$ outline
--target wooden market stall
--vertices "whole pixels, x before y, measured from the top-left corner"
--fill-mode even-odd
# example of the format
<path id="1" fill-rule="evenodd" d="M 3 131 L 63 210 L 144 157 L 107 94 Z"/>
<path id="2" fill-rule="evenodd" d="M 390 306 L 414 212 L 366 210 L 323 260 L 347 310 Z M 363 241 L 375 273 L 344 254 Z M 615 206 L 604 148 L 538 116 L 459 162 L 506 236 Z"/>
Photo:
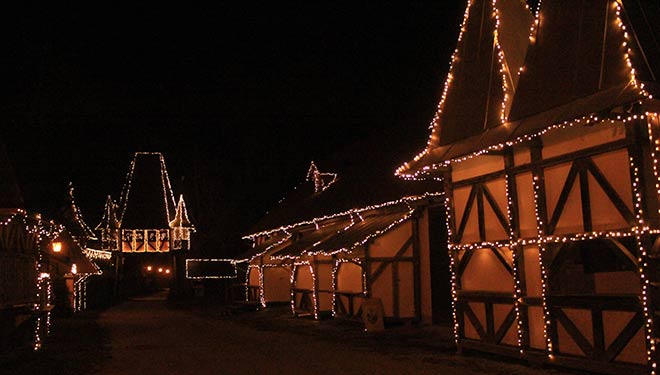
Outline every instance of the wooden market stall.
<path id="1" fill-rule="evenodd" d="M 281 246 L 287 244 L 290 240 L 290 235 L 282 232 L 273 232 L 259 237 L 248 251 L 241 254 L 233 260 L 235 264 L 244 265 L 245 273 L 244 283 L 240 282 L 237 286 L 243 288 L 245 301 L 259 304 L 260 306 L 265 307 L 269 304 L 288 303 L 290 299 L 289 291 L 292 268 L 292 263 L 270 258 L 270 255 Z M 238 293 L 239 298 L 242 293 Z"/>
<path id="2" fill-rule="evenodd" d="M 433 250 L 430 243 L 428 214 L 442 199 L 442 194 L 432 190 L 433 185 L 413 187 L 387 175 L 385 171 L 365 163 L 347 170 L 345 175 L 319 172 L 315 164 L 311 164 L 306 180 L 260 221 L 244 238 L 255 243 L 250 253 L 238 255 L 237 260 L 249 263 L 250 272 L 246 278 L 247 300 L 261 298 L 263 307 L 286 298 L 295 316 L 311 316 L 317 319 L 334 316 L 360 319 L 362 300 L 369 298 L 379 298 L 383 303 L 385 317 L 389 320 L 404 320 L 427 323 L 433 322 L 433 302 L 441 306 L 441 300 L 449 301 L 449 293 L 442 294 L 442 287 L 436 290 L 437 296 L 432 296 L 431 253 L 444 255 L 444 244 L 435 240 Z M 433 275 L 438 278 L 446 276 L 446 271 Z M 280 272 L 277 276 L 268 276 L 268 272 Z"/>
<path id="3" fill-rule="evenodd" d="M 659 334 L 656 313 L 660 300 L 657 290 L 660 223 L 657 160 L 660 130 L 656 85 L 660 66 L 659 29 L 660 11 L 649 3 L 601 0 L 586 2 L 543 1 L 531 27 L 525 17 L 507 18 L 507 8 L 517 1 L 469 1 L 461 34 L 440 105 L 432 124 L 433 129 L 427 148 L 395 172 L 405 179 L 441 178 L 443 182 L 448 216 L 456 342 L 461 350 L 473 349 L 605 373 L 655 373 L 657 361 L 656 341 Z M 479 66 L 479 59 L 463 59 L 476 53 L 475 36 L 479 34 L 493 46 L 499 66 L 481 72 L 504 72 L 478 81 L 472 75 Z M 502 29 L 517 24 L 527 38 L 519 37 L 518 50 L 500 39 L 512 34 Z M 511 51 L 524 50 L 529 42 L 524 64 Z M 485 100 L 475 101 L 473 96 L 486 92 Z M 486 68 L 489 57 L 481 56 Z M 468 79 L 474 85 L 460 85 Z"/>

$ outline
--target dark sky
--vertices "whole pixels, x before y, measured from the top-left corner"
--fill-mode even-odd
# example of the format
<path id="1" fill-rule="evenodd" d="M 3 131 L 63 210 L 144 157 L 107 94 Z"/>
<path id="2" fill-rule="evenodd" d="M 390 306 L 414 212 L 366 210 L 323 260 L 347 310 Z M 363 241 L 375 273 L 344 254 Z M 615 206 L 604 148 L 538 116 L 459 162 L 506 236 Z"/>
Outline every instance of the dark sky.
<path id="1" fill-rule="evenodd" d="M 27 208 L 49 214 L 61 200 L 69 181 L 73 182 L 80 207 L 90 225 L 97 225 L 107 193 L 117 199 L 134 151 L 163 151 L 176 196 L 186 190 L 189 211 L 200 228 L 228 238 L 244 230 L 303 179 L 311 159 L 323 170 L 322 160 L 341 148 L 366 137 L 389 134 L 411 145 L 402 162 L 422 149 L 428 135 L 428 125 L 437 104 L 461 22 L 465 0 L 390 3 L 378 1 L 328 2 L 305 1 L 283 2 L 235 2 L 211 6 L 157 3 L 123 6 L 110 2 L 90 8 L 64 6 L 19 12 L 9 20 L 9 42 L 3 50 L 0 113 L 2 119 L 1 134 L 22 185 Z"/>

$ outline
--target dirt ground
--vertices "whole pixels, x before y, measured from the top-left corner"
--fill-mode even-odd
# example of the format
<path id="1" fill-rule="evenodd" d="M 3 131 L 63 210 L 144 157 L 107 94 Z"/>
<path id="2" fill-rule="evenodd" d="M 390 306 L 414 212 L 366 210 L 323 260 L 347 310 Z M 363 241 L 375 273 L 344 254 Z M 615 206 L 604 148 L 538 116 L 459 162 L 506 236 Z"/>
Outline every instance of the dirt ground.
<path id="1" fill-rule="evenodd" d="M 101 312 L 84 312 L 73 317 L 54 321 L 52 332 L 41 351 L 2 359 L 0 373 L 15 374 L 178 374 L 360 374 L 472 374 L 541 375 L 578 374 L 567 370 L 551 368 L 536 368 L 504 358 L 473 354 L 455 355 L 449 327 L 388 326 L 383 332 L 364 332 L 361 323 L 335 319 L 319 321 L 292 317 L 287 306 L 280 306 L 258 311 L 198 302 L 173 304 L 157 296 L 129 301 Z"/>

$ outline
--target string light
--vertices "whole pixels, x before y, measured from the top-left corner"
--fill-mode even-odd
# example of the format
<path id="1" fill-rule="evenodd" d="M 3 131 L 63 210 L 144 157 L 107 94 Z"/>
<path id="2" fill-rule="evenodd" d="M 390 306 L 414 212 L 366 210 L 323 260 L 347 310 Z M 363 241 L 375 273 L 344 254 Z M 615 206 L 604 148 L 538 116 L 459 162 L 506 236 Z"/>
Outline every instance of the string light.
<path id="1" fill-rule="evenodd" d="M 119 221 L 115 216 L 116 207 L 110 196 L 107 198 L 102 222 L 96 227 L 102 231 L 103 250 L 130 252 L 167 252 L 171 250 L 190 250 L 190 234 L 195 232 L 194 226 L 190 223 L 183 195 L 180 195 L 178 203 L 176 205 L 163 155 L 158 152 L 136 152 L 131 163 L 122 191 L 122 207 Z M 163 191 L 164 207 L 168 228 L 133 229 L 121 227 L 127 209 L 138 157 L 145 155 L 153 155 L 158 156 L 160 168 L 160 184 Z M 169 217 L 174 209 L 174 218 Z"/>
<path id="2" fill-rule="evenodd" d="M 306 181 L 312 180 L 314 183 L 314 189 L 315 193 L 318 193 L 324 191 L 332 185 L 337 179 L 338 174 L 334 173 L 321 173 L 318 169 L 313 160 L 306 176 Z M 325 178 L 329 177 L 330 181 L 326 182 Z"/>
<path id="3" fill-rule="evenodd" d="M 632 156 L 629 158 L 635 223 L 624 230 L 592 231 L 561 236 L 544 233 L 546 225 L 540 211 L 542 203 L 541 177 L 533 170 L 532 185 L 537 232 L 533 238 L 517 238 L 512 225 L 512 196 L 518 193 L 510 190 L 509 182 L 506 178 L 507 214 L 510 223 L 508 240 L 494 241 L 481 241 L 477 243 L 454 243 L 451 228 L 453 197 L 445 197 L 446 221 L 448 232 L 448 247 L 450 259 L 452 305 L 455 341 L 459 344 L 459 327 L 457 315 L 458 285 L 457 259 L 460 252 L 487 247 L 510 250 L 512 254 L 514 286 L 514 307 L 517 319 L 519 353 L 523 354 L 524 323 L 521 319 L 520 306 L 522 302 L 521 275 L 519 275 L 517 253 L 532 245 L 538 247 L 538 262 L 541 274 L 541 300 L 543 312 L 543 332 L 548 360 L 554 360 L 555 346 L 549 332 L 551 321 L 547 296 L 549 292 L 548 273 L 545 254 L 552 244 L 600 239 L 635 238 L 638 251 L 639 276 L 642 281 L 641 297 L 647 344 L 647 361 L 651 375 L 656 373 L 656 349 L 653 328 L 654 317 L 647 294 L 650 282 L 647 275 L 648 263 L 647 241 L 650 236 L 659 234 L 660 230 L 650 228 L 646 222 L 641 182 L 642 164 Z M 451 170 L 454 165 L 484 155 L 509 149 L 514 146 L 527 144 L 548 134 L 566 130 L 573 127 L 615 124 L 625 127 L 646 119 L 650 147 L 649 152 L 656 194 L 660 195 L 660 174 L 657 158 L 660 153 L 660 140 L 656 134 L 659 121 L 656 113 L 608 114 L 594 113 L 551 124 L 532 132 L 502 139 L 475 151 L 469 151 L 464 154 L 452 154 L 439 155 L 435 160 L 430 157 L 438 145 L 437 138 L 441 123 L 442 110 L 452 81 L 458 46 L 451 58 L 450 68 L 439 104 L 430 126 L 431 132 L 425 149 L 414 157 L 412 162 L 407 162 L 396 169 L 395 175 L 403 179 L 412 180 L 432 179 L 444 181 L 435 175 Z M 616 11 L 615 23 L 623 38 L 621 57 L 628 69 L 630 85 L 636 89 L 636 98 L 629 104 L 642 104 L 644 99 L 654 98 L 637 79 L 635 68 L 631 59 L 630 36 L 621 17 L 622 2 L 618 0 L 607 3 Z M 499 14 L 497 0 L 492 0 L 495 23 L 494 40 L 498 58 L 502 67 L 504 96 L 501 115 L 502 125 L 515 130 L 520 123 L 508 123 L 506 113 L 511 97 L 506 78 L 506 66 L 499 40 Z M 541 2 L 539 1 L 529 35 L 530 42 L 535 44 L 541 21 Z M 458 43 L 459 47 L 464 32 L 472 1 L 468 1 Z M 529 164 L 516 167 L 533 169 L 533 165 Z M 496 133 L 500 129 L 494 128 L 484 132 Z M 524 66 L 518 70 L 518 74 L 523 74 Z M 509 131 L 504 134 L 516 134 L 516 131 Z M 445 186 L 450 186 L 451 182 L 445 180 Z M 421 162 L 422 157 L 428 157 L 427 161 Z M 507 170 L 506 177 L 513 176 Z M 481 133 L 481 139 L 488 139 Z M 458 147 L 451 147 L 451 152 Z"/>
<path id="4" fill-rule="evenodd" d="M 312 310 L 312 314 L 315 320 L 319 320 L 318 303 L 318 291 L 316 286 L 317 282 L 316 283 L 317 277 L 314 268 L 309 261 L 305 260 L 306 261 L 297 261 L 293 263 L 293 267 L 290 280 L 291 288 L 290 287 L 291 307 L 292 313 L 295 317 L 296 313 L 296 300 L 295 296 L 296 290 L 296 275 L 298 271 L 300 266 L 305 266 L 309 267 L 310 274 L 312 278 L 312 289 L 311 289 L 313 309 Z"/>
<path id="5" fill-rule="evenodd" d="M 302 221 L 292 224 L 285 225 L 277 228 L 269 229 L 263 231 L 250 234 L 242 237 L 244 239 L 249 239 L 253 240 L 259 237 L 271 235 L 276 232 L 287 231 L 308 225 L 315 225 L 315 222 L 323 221 L 353 214 L 357 214 L 358 215 L 367 211 L 375 210 L 400 204 L 411 203 L 434 197 L 439 197 L 444 195 L 440 192 L 427 192 L 420 195 L 403 197 L 399 199 L 378 204 L 365 206 L 360 208 L 355 208 L 345 211 L 337 213 Z"/>
<path id="6" fill-rule="evenodd" d="M 470 10 L 473 3 L 473 0 L 468 0 L 461 25 L 456 48 L 453 53 L 450 60 L 450 64 L 447 76 L 445 80 L 444 86 L 441 97 L 430 125 L 429 126 L 431 133 L 428 139 L 426 148 L 412 159 L 416 162 L 429 153 L 430 153 L 432 147 L 436 145 L 439 138 L 437 132 L 439 131 L 440 121 L 451 82 L 453 81 L 453 76 L 454 66 L 458 58 L 459 46 L 463 38 L 466 28 Z M 403 170 L 409 169 L 409 165 L 406 161 L 397 171 L 397 175 L 402 174 Z"/>
<path id="7" fill-rule="evenodd" d="M 101 244 L 102 250 L 109 251 L 120 251 L 119 230 L 121 226 L 116 216 L 117 206 L 116 204 L 109 194 L 107 197 L 101 222 L 95 227 L 96 230 L 101 232 Z"/>
<path id="8" fill-rule="evenodd" d="M 520 136 L 498 144 L 490 145 L 486 148 L 466 155 L 436 163 L 431 163 L 412 173 L 408 172 L 411 166 L 407 162 L 396 169 L 395 175 L 405 179 L 416 180 L 425 178 L 432 171 L 446 168 L 450 164 L 464 161 L 494 151 L 499 151 L 507 147 L 529 141 L 543 135 L 549 131 L 571 127 L 577 124 L 584 123 L 613 122 L 620 121 L 626 122 L 634 120 L 636 115 L 627 116 L 615 115 L 611 118 L 601 119 L 598 114 L 590 114 L 574 120 L 551 125 L 535 133 Z M 616 24 L 624 40 L 622 47 L 626 48 L 622 58 L 629 71 L 629 82 L 636 88 L 640 99 L 652 99 L 652 95 L 644 89 L 644 84 L 637 81 L 636 71 L 630 58 L 632 54 L 626 26 L 621 18 L 621 6 L 619 0 L 615 0 L 610 3 L 616 10 Z M 422 152 L 413 158 L 414 162 L 418 161 L 424 156 L 430 153 L 437 143 L 432 142 L 440 124 L 441 111 L 449 86 L 449 78 L 445 86 L 438 110 L 429 128 L 432 132 L 426 147 Z M 530 30 L 530 42 L 534 43 L 540 20 L 541 1 L 538 3 L 535 19 Z M 496 27 L 495 36 L 499 60 L 503 70 L 507 67 L 502 62 L 501 49 L 497 40 L 498 31 Z M 472 2 L 468 0 L 468 5 L 463 23 L 466 24 Z M 495 25 L 499 25 L 499 18 L 495 4 L 497 0 L 493 0 L 493 7 L 497 21 Z M 462 25 L 457 45 L 461 40 L 464 29 Z M 503 121 L 502 126 L 514 127 L 514 125 Z M 454 63 L 457 48 L 451 60 L 452 67 Z M 505 95 L 503 100 L 508 101 L 509 96 Z M 507 107 L 507 103 L 502 103 L 503 108 Z M 524 66 L 519 69 L 524 71 Z M 502 81 L 506 84 L 506 78 Z M 452 70 L 450 66 L 450 75 Z M 505 119 L 506 115 L 501 117 Z"/>
<path id="9" fill-rule="evenodd" d="M 40 350 L 42 346 L 42 332 L 49 333 L 50 331 L 50 308 L 52 288 L 50 286 L 50 273 L 41 272 L 43 259 L 40 253 L 38 260 L 35 263 L 35 269 L 38 275 L 36 282 L 37 289 L 36 296 L 36 301 L 33 306 L 33 309 L 37 315 L 35 325 L 35 329 L 33 337 L 33 350 L 36 351 Z M 42 320 L 45 320 L 44 324 L 42 327 Z M 46 293 L 44 299 L 44 293 Z"/>
<path id="10" fill-rule="evenodd" d="M 129 171 L 126 177 L 125 183 L 122 189 L 122 208 L 119 220 L 120 224 L 122 222 L 127 208 L 131 190 L 136 163 L 139 156 L 148 155 L 153 155 L 158 156 L 160 165 L 161 180 L 161 184 L 163 192 L 164 202 L 164 207 L 167 222 L 171 222 L 170 214 L 173 207 L 175 207 L 175 201 L 163 155 L 159 152 L 136 152 L 131 163 Z"/>
<path id="11" fill-rule="evenodd" d="M 233 259 L 207 258 L 204 259 L 200 258 L 187 258 L 185 264 L 186 269 L 185 274 L 187 279 L 233 279 L 237 277 L 237 269 L 233 265 L 237 262 Z M 190 262 L 207 263 L 226 263 L 231 265 L 234 271 L 234 275 L 224 275 L 220 276 L 216 275 L 208 276 L 191 276 L 190 271 Z"/>
<path id="12" fill-rule="evenodd" d="M 95 235 L 93 230 L 89 227 L 83 218 L 82 212 L 76 203 L 74 195 L 74 188 L 72 183 L 70 181 L 68 194 L 72 211 L 72 217 L 74 222 L 82 229 L 83 233 L 83 237 L 86 241 L 88 239 L 93 240 L 97 239 Z M 79 240 L 78 236 L 72 234 L 73 240 Z"/>
<path id="13" fill-rule="evenodd" d="M 362 246 L 373 239 L 382 235 L 394 228 L 403 222 L 409 220 L 415 209 L 411 209 L 395 220 L 393 220 L 384 228 L 371 231 L 362 235 L 359 239 L 345 246 L 338 243 L 333 247 L 328 247 L 326 240 L 333 239 L 352 228 L 355 224 L 350 214 L 349 216 L 350 222 L 343 228 L 335 232 L 330 236 L 323 238 L 296 254 L 272 255 L 271 258 L 279 260 L 290 259 L 296 259 L 302 256 L 315 256 L 319 255 L 326 256 L 333 256 L 342 253 L 349 253 L 358 247 Z M 324 230 L 317 227 L 317 230 Z"/>
<path id="14" fill-rule="evenodd" d="M 84 254 L 88 259 L 93 260 L 110 260 L 112 255 L 113 254 L 109 251 L 92 249 L 91 248 L 87 248 L 82 250 Z"/>
<path id="15" fill-rule="evenodd" d="M 543 0 L 539 0 L 535 11 L 535 15 L 534 20 L 531 25 L 529 35 L 529 39 L 530 43 L 534 44 L 536 41 L 536 33 L 540 25 L 540 12 L 542 1 Z M 520 68 L 522 70 L 520 70 L 522 73 L 524 65 Z M 527 9 L 529 10 L 529 6 L 526 4 Z"/>

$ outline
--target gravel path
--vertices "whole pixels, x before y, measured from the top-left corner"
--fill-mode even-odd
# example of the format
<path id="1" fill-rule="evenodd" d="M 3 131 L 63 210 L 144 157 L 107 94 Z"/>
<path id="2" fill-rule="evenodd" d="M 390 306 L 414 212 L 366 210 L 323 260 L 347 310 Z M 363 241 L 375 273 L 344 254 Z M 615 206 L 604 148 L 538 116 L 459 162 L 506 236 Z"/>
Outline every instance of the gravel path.
<path id="1" fill-rule="evenodd" d="M 163 375 L 174 374 L 178 375 L 305 374 L 319 375 L 436 374 L 557 375 L 583 373 L 547 368 L 535 368 L 504 358 L 485 355 L 455 355 L 449 328 L 440 326 L 389 326 L 384 332 L 364 333 L 361 323 L 335 319 L 316 321 L 306 318 L 292 318 L 287 306 L 271 307 L 262 311 L 247 310 L 206 303 L 173 303 L 165 301 L 164 295 L 127 301 L 104 311 L 89 311 L 55 320 L 50 335 L 39 352 L 30 352 L 0 359 L 0 374 L 24 375 L 42 374 Z"/>
<path id="2" fill-rule="evenodd" d="M 415 341 L 403 334 L 394 337 L 391 331 L 379 337 L 368 335 L 354 325 L 333 324 L 329 321 L 317 322 L 299 318 L 292 318 L 278 310 L 240 313 L 235 316 L 222 314 L 223 309 L 203 308 L 175 308 L 158 299 L 132 300 L 100 314 L 98 323 L 109 335 L 110 359 L 102 365 L 99 374 L 178 374 L 347 374 L 466 374 L 559 374 L 559 371 L 534 369 L 520 364 L 454 355 L 440 346 L 426 345 L 428 340 L 419 339 Z M 410 331 L 419 330 L 413 326 Z"/>

